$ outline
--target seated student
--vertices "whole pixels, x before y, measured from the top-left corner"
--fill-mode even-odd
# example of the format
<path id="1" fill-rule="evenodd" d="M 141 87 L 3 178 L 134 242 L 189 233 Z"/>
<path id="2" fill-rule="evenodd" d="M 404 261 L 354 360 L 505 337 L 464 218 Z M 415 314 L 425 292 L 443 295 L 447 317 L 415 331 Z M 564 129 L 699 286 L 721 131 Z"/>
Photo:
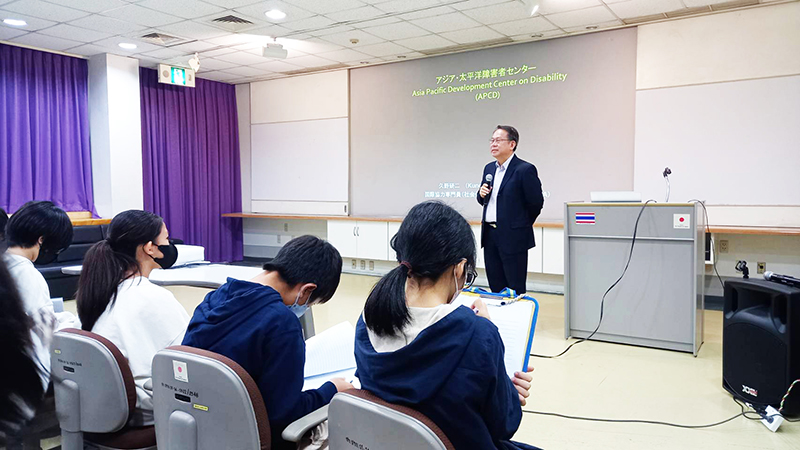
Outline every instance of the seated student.
<path id="1" fill-rule="evenodd" d="M 336 392 L 352 388 L 351 384 L 341 379 L 335 379 L 314 390 L 302 391 L 304 380 L 305 344 L 299 319 L 310 305 L 326 303 L 333 295 L 339 284 L 343 260 L 331 244 L 313 236 L 301 236 L 286 243 L 274 259 L 263 266 L 264 272 L 249 281 L 231 279 L 219 289 L 208 294 L 195 311 L 182 344 L 221 354 L 239 363 L 255 380 L 264 399 L 270 423 L 273 449 L 295 448 L 292 444 L 282 440 L 281 432 L 293 421 L 329 403 Z"/>
<path id="2" fill-rule="evenodd" d="M 94 244 L 85 256 L 77 290 L 77 308 L 83 329 L 99 334 L 114 343 L 127 358 L 136 385 L 137 401 L 136 405 L 141 417 L 134 420 L 133 425 L 152 425 L 152 392 L 143 387 L 151 378 L 151 362 L 156 353 L 169 346 L 181 344 L 189 319 L 188 314 L 171 292 L 150 282 L 148 278 L 153 269 L 171 267 L 177 259 L 177 249 L 168 239 L 168 231 L 161 217 L 147 211 L 131 210 L 117 214 L 111 221 L 108 238 Z"/>
<path id="3" fill-rule="evenodd" d="M 532 377 L 529 373 L 515 373 L 513 382 L 506 373 L 504 363 L 504 347 L 497 328 L 488 318 L 483 301 L 476 302 L 477 311 L 451 304 L 463 287 L 474 280 L 476 251 L 474 237 L 467 221 L 451 207 L 439 202 L 427 202 L 412 207 L 391 243 L 401 264 L 382 278 L 370 293 L 356 328 L 355 354 L 358 368 L 356 375 L 364 389 L 391 403 L 403 404 L 418 410 L 438 425 L 457 449 L 502 449 L 535 448 L 509 441 L 521 423 L 521 405 L 525 404 Z"/>
<path id="4" fill-rule="evenodd" d="M 36 324 L 51 333 L 55 330 L 74 326 L 75 316 L 68 312 L 55 313 L 47 283 L 42 274 L 35 268 L 34 263 L 45 264 L 54 261 L 58 254 L 71 244 L 73 235 L 72 223 L 66 213 L 49 201 L 32 201 L 25 204 L 11 216 L 6 226 L 6 242 L 8 247 L 4 255 L 4 259 L 10 273 L 15 282 L 26 313 Z M 44 369 L 40 374 L 45 385 L 49 383 L 50 365 L 49 345 L 37 348 L 37 357 Z"/>
<path id="5" fill-rule="evenodd" d="M 36 357 L 41 353 L 35 349 L 48 342 L 50 335 L 48 329 L 34 328 L 34 323 L 26 313 L 19 293 L 3 259 L 0 259 L 0 343 L 0 358 L 6 370 L 0 371 L 0 446 L 4 445 L 10 436 L 16 435 L 22 430 L 25 423 L 32 418 L 45 392 L 47 385 L 40 382 L 43 369 L 41 362 Z"/>

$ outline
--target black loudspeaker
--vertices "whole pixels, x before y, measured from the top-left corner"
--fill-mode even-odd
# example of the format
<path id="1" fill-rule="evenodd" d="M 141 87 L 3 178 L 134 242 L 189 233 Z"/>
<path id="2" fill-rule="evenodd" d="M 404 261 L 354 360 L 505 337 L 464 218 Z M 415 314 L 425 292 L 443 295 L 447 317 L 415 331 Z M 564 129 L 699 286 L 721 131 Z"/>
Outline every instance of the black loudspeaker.
<path id="1" fill-rule="evenodd" d="M 735 397 L 758 406 L 771 405 L 778 410 L 782 398 L 793 381 L 800 378 L 800 289 L 764 280 L 742 279 L 726 281 L 724 288 L 723 351 L 723 387 Z M 785 403 L 783 413 L 788 416 L 800 415 L 800 387 L 796 386 Z"/>

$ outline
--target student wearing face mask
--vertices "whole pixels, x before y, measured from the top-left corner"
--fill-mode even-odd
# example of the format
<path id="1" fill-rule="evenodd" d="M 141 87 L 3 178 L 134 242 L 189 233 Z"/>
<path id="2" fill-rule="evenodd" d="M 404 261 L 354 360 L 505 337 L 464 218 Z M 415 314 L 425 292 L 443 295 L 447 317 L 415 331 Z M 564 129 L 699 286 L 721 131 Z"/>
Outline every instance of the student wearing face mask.
<path id="1" fill-rule="evenodd" d="M 412 207 L 392 241 L 400 265 L 383 277 L 371 291 L 356 329 L 355 352 L 358 369 L 356 375 L 364 388 L 386 401 L 411 407 L 424 414 L 440 427 L 456 449 L 528 449 L 536 447 L 509 441 L 521 423 L 521 406 L 526 403 L 532 378 L 530 372 L 505 373 L 504 347 L 497 328 L 489 319 L 485 304 L 479 300 L 471 308 L 454 306 L 453 302 L 463 287 L 474 282 L 476 251 L 475 240 L 468 222 L 452 208 L 440 202 L 427 202 Z"/>
<path id="2" fill-rule="evenodd" d="M 3 257 L 10 273 L 14 280 L 26 313 L 32 320 L 37 334 L 41 339 L 35 339 L 35 351 L 42 383 L 45 387 L 49 384 L 50 365 L 49 338 L 56 329 L 73 326 L 75 318 L 70 312 L 55 313 L 48 286 L 42 274 L 35 268 L 34 263 L 45 264 L 54 261 L 58 254 L 71 244 L 73 236 L 72 224 L 67 214 L 50 201 L 32 201 L 25 204 L 11 216 L 7 223 L 5 236 L 8 247 Z"/>
<path id="3" fill-rule="evenodd" d="M 336 392 L 354 387 L 343 379 L 334 379 L 313 390 L 302 391 L 304 380 L 305 344 L 299 319 L 310 306 L 327 302 L 334 294 L 339 284 L 343 261 L 339 253 L 331 244 L 308 234 L 294 239 L 284 245 L 273 260 L 263 266 L 264 271 L 250 281 L 229 279 L 222 287 L 208 294 L 195 311 L 182 344 L 221 354 L 235 361 L 249 373 L 258 385 L 269 417 L 273 449 L 294 449 L 296 445 L 282 440 L 281 432 L 293 421 L 329 403 Z"/>
<path id="4" fill-rule="evenodd" d="M 177 248 L 168 240 L 168 230 L 161 217 L 147 211 L 129 210 L 116 215 L 110 223 L 108 238 L 93 245 L 85 256 L 77 293 L 77 308 L 83 329 L 101 335 L 114 343 L 128 360 L 136 387 L 137 401 L 133 425 L 152 425 L 152 392 L 143 387 L 151 378 L 151 362 L 157 352 L 169 346 L 181 344 L 189 319 L 188 314 L 171 292 L 150 282 L 148 278 L 153 269 L 171 267 L 177 259 Z"/>

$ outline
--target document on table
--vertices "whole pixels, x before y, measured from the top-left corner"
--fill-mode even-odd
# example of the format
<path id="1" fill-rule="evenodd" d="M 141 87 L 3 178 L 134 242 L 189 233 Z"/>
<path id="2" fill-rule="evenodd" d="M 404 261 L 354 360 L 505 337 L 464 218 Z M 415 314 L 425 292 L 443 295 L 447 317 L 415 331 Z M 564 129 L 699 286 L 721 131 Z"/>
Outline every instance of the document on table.
<path id="1" fill-rule="evenodd" d="M 306 361 L 304 369 L 304 390 L 317 388 L 332 378 L 340 377 L 352 382 L 356 368 L 354 349 L 355 331 L 353 326 L 348 322 L 343 322 L 310 338 L 306 342 Z"/>

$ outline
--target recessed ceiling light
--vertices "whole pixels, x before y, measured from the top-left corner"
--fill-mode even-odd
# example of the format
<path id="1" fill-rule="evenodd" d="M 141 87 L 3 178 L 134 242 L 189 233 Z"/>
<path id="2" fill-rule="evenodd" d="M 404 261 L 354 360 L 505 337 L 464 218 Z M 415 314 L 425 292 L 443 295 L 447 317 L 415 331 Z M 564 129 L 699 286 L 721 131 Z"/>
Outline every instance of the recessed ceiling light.
<path id="1" fill-rule="evenodd" d="M 276 20 L 280 20 L 285 18 L 287 14 L 282 11 L 275 9 L 273 9 L 266 12 L 265 11 L 265 16 L 271 19 Z"/>
<path id="2" fill-rule="evenodd" d="M 589 30 L 593 30 L 598 29 L 598 26 L 587 26 L 586 29 Z"/>
<path id="3" fill-rule="evenodd" d="M 132 43 L 120 43 L 117 45 L 122 48 L 128 50 L 133 50 L 137 48 L 137 45 Z"/>
<path id="4" fill-rule="evenodd" d="M 3 20 L 3 23 L 7 24 L 7 25 L 19 27 L 26 26 L 28 25 L 26 21 L 25 20 L 17 19 L 7 18 Z"/>

